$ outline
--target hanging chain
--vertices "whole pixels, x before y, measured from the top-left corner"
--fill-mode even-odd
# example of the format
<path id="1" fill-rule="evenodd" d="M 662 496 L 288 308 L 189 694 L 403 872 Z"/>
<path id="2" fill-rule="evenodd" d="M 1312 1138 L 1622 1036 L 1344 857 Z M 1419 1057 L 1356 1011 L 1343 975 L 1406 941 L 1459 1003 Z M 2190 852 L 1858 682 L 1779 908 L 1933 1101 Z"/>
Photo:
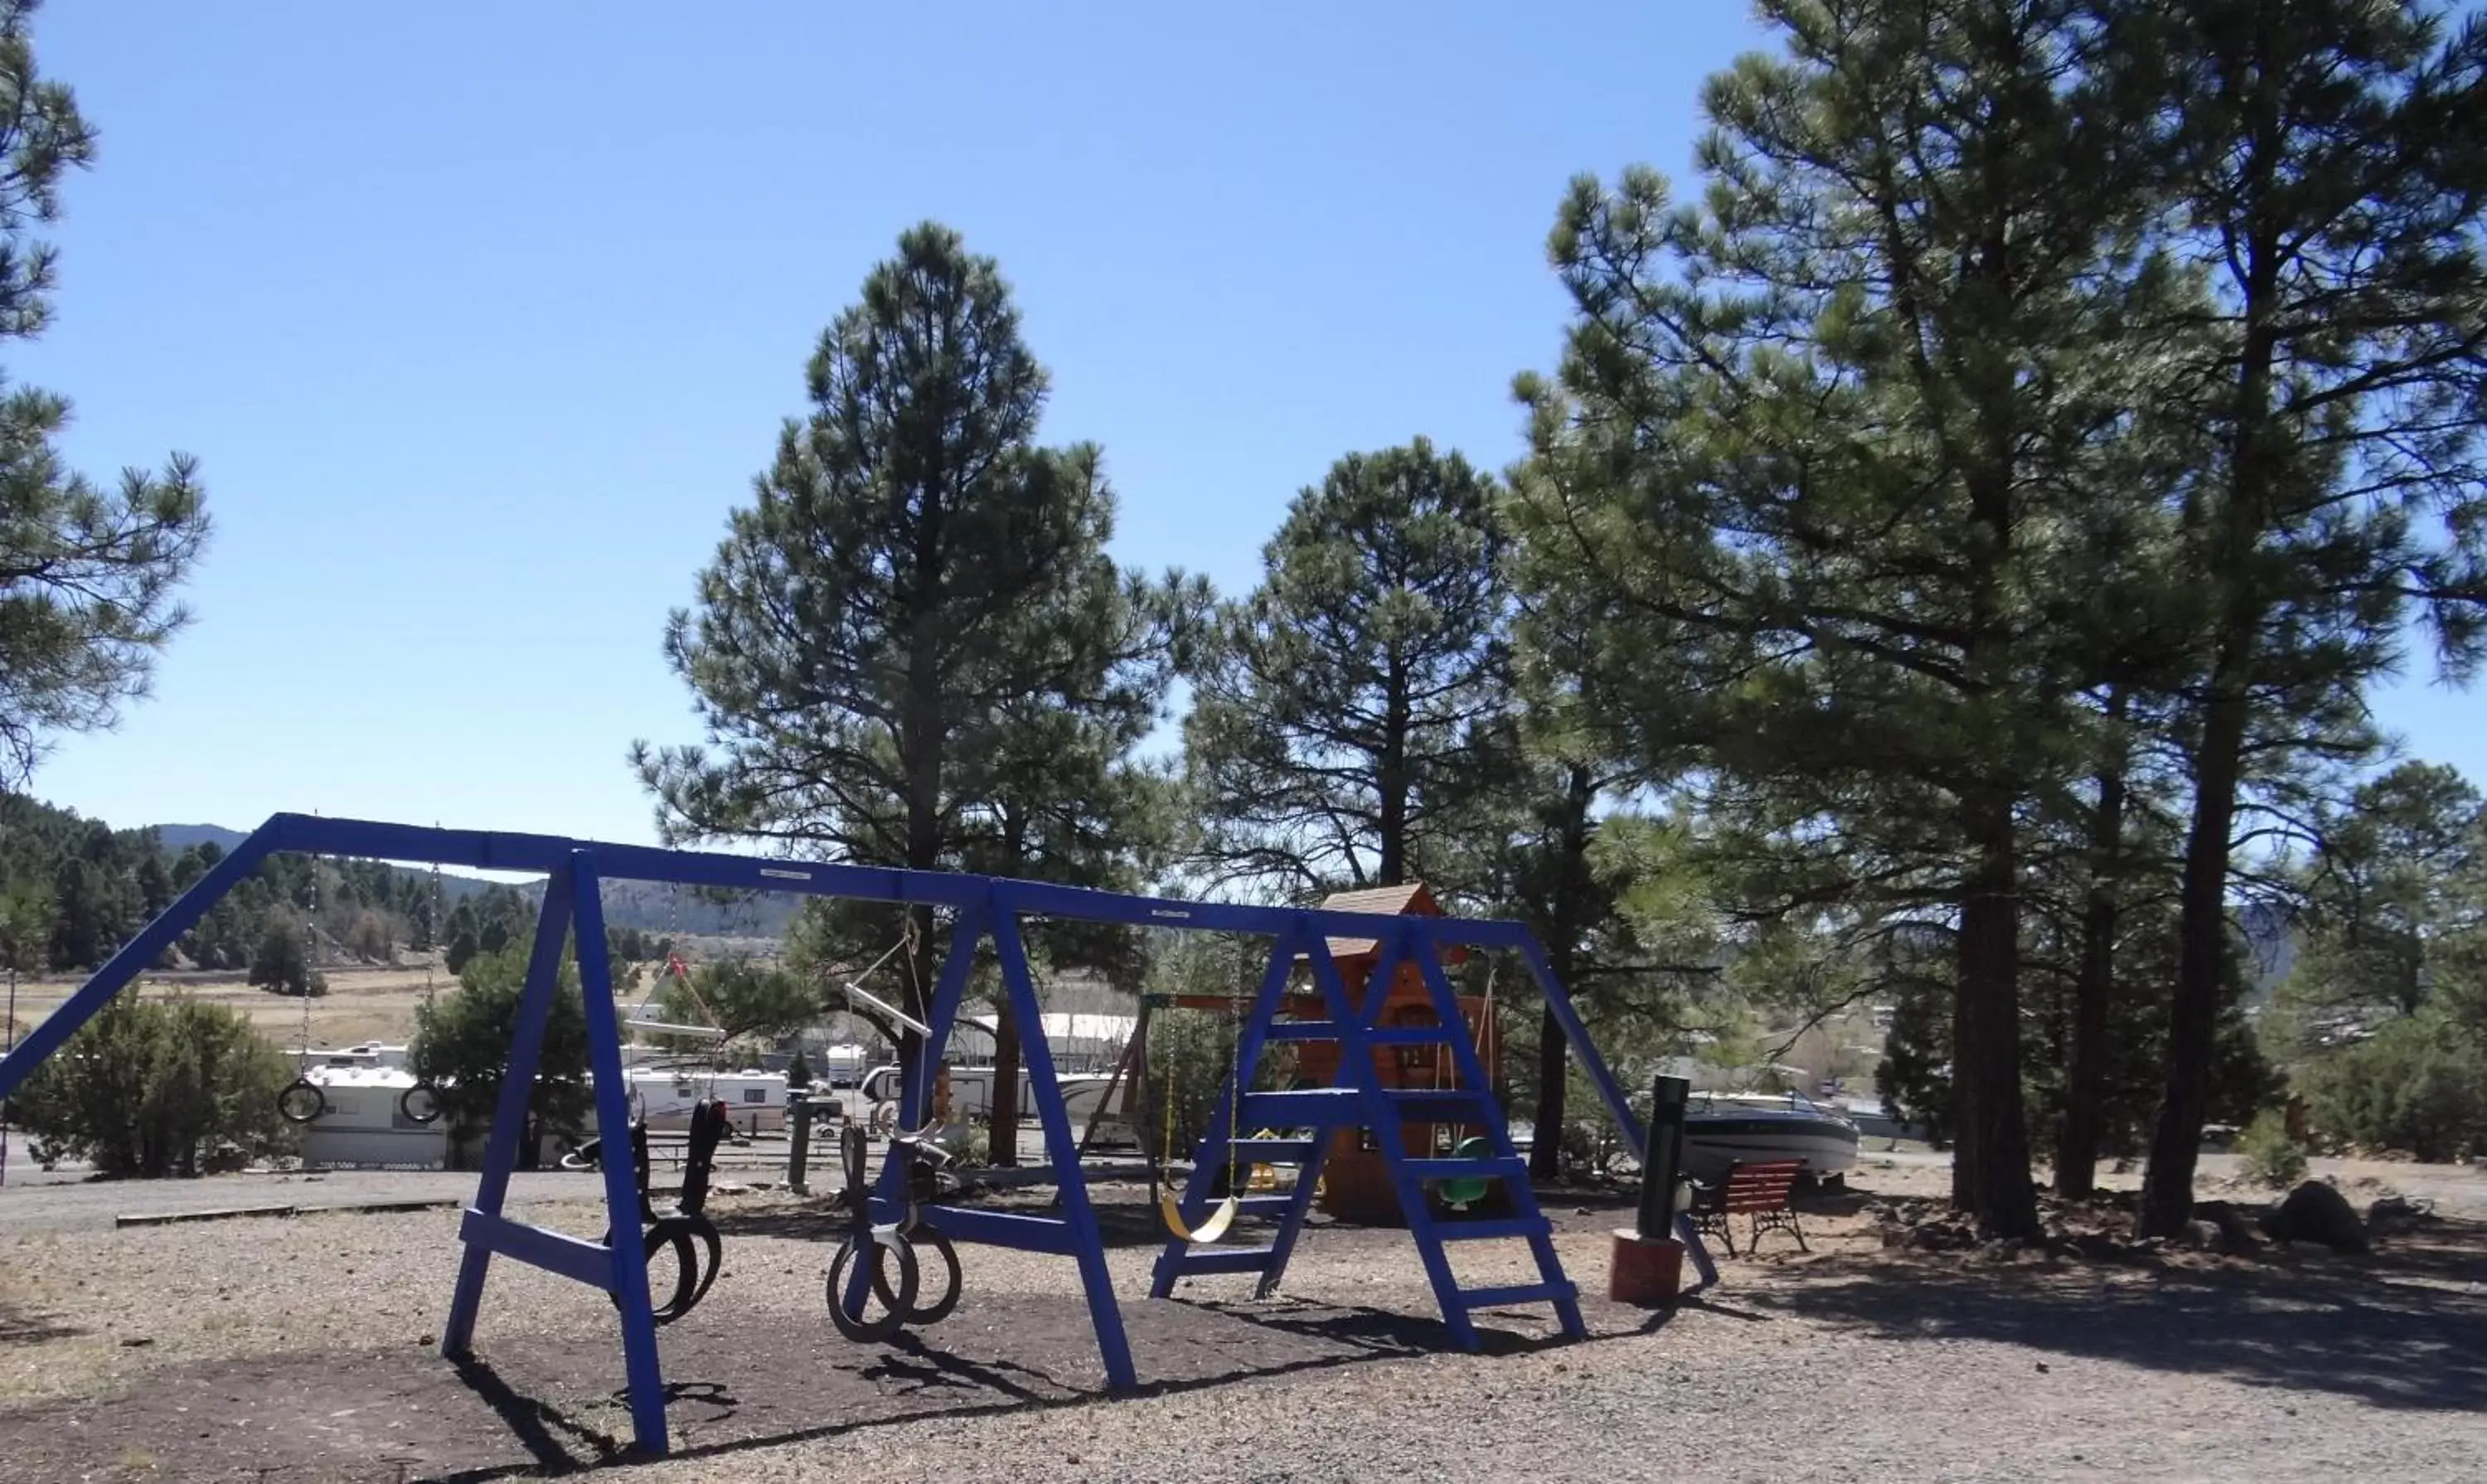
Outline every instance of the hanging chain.
<path id="1" fill-rule="evenodd" d="M 320 899 L 320 857 L 315 853 L 308 860 L 310 886 L 302 947 L 302 977 L 299 987 L 302 1008 L 299 1038 L 299 1049 L 308 1053 L 311 1029 L 311 1002 Z"/>
<path id="2" fill-rule="evenodd" d="M 432 868 L 432 899 L 427 938 L 425 1003 L 429 1009 L 434 1002 L 434 966 L 444 956 L 445 900 L 440 863 L 435 860 Z"/>

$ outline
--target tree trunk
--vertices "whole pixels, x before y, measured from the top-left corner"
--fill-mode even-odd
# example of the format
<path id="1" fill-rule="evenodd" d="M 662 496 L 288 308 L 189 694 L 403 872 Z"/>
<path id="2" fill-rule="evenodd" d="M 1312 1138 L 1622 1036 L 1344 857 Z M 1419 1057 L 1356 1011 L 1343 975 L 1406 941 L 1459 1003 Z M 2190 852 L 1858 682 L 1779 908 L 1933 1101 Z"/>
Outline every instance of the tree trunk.
<path id="1" fill-rule="evenodd" d="M 1016 1166 L 1020 1109 L 1018 1096 L 1021 1062 L 1020 1033 L 1014 1001 L 1006 984 L 997 1001 L 992 1094 L 989 1116 L 989 1162 L 997 1166 Z M 1026 811 L 1003 805 L 1004 858 L 1015 876 L 1026 868 Z"/>
<path id="2" fill-rule="evenodd" d="M 1577 967 L 1588 880 L 1586 856 L 1589 838 L 1589 812 L 1597 788 L 1587 768 L 1575 764 L 1568 769 L 1555 893 L 1549 916 L 1548 963 L 1564 994 L 1571 994 Z M 1568 1041 L 1550 1004 L 1543 1011 L 1540 1033 L 1539 1084 L 1529 1170 L 1533 1179 L 1551 1180 L 1559 1177 L 1566 1112 Z"/>
<path id="3" fill-rule="evenodd" d="M 2093 1193 L 2103 1121 L 2110 1000 L 2113 985 L 2114 942 L 2120 913 L 2119 880 L 2126 788 L 2120 753 L 2115 766 L 2098 774 L 2098 797 L 2092 823 L 2090 874 L 2082 929 L 2082 951 L 2076 983 L 2075 1025 L 2067 1075 L 2066 1106 L 2054 1159 L 2054 1190 L 2066 1199 L 2086 1199 Z M 2111 724 L 2120 725 L 2127 710 L 2126 693 L 2119 687 L 2110 693 L 2108 714 Z"/>
<path id="4" fill-rule="evenodd" d="M 1550 1004 L 1542 1013 L 1538 1073 L 1539 1088 L 1534 1117 L 1533 1140 L 1529 1156 L 1529 1172 L 1533 1181 L 1552 1181 L 1560 1176 L 1568 1070 L 1568 1047 L 1563 1029 Z M 1557 978 L 1562 978 L 1562 966 L 1556 966 Z"/>
<path id="5" fill-rule="evenodd" d="M 1006 990 L 997 1006 L 989 1131 L 989 1162 L 995 1166 L 1016 1166 L 1020 1116 L 1018 1095 L 1021 1062 L 1020 1031 L 1014 1003 Z"/>
<path id="6" fill-rule="evenodd" d="M 2194 770 L 2194 804 L 2181 880 L 2178 972 L 2169 1009 L 2166 1085 L 2145 1175 L 2138 1229 L 2139 1235 L 2174 1236 L 2191 1218 L 2194 1177 L 2208 1106 L 2209 1085 L 2227 943 L 2225 889 L 2230 867 L 2231 838 L 2249 709 L 2245 679 L 2248 666 L 2241 646 L 2223 645 L 2206 711 Z"/>
<path id="7" fill-rule="evenodd" d="M 2250 565 L 2269 518 L 2269 489 L 2274 469 L 2270 402 L 2277 341 L 2271 324 L 2279 296 L 2276 272 L 2278 245 L 2266 235 L 2249 242 L 2235 425 L 2230 452 L 2230 490 L 2221 518 L 2214 575 L 2230 586 L 2220 618 L 2193 770 L 2194 799 L 2180 886 L 2179 963 L 2169 1012 L 2166 1087 L 2151 1146 L 2138 1227 L 2139 1235 L 2175 1236 L 2191 1218 L 2193 1182 L 2205 1117 L 2227 937 L 2225 890 L 2231 864 L 2233 826 L 2265 609 Z M 2277 145 L 2266 134 L 2256 156 L 2257 182 L 2268 190 L 2278 163 Z"/>
<path id="8" fill-rule="evenodd" d="M 1952 1051 L 1948 1115 L 1951 1128 L 1951 1203 L 1957 1210 L 1975 1211 L 1978 1205 L 1977 1163 L 1978 1125 L 1974 1110 L 1975 1078 L 1968 1071 L 1966 1057 L 1975 1036 L 1970 1000 L 1970 943 L 1968 905 L 1964 902 L 1961 927 L 1955 944 L 1955 982 L 1950 1046 Z"/>
<path id="9" fill-rule="evenodd" d="M 906 865 L 910 870 L 936 870 L 941 868 L 939 712 L 937 682 L 924 645 L 917 644 L 918 655 L 910 663 L 910 697 L 902 740 L 908 778 Z M 928 1024 L 943 956 L 935 941 L 933 909 L 927 904 L 906 909 L 916 937 L 910 968 L 897 1003 L 912 1017 Z M 907 1078 L 929 1071 L 923 1038 L 912 1030 L 899 1031 L 898 1062 Z"/>
<path id="10" fill-rule="evenodd" d="M 1408 818 L 1411 787 L 1407 750 L 1412 712 L 1406 680 L 1394 661 L 1385 682 L 1383 747 L 1376 763 L 1378 847 L 1377 885 L 1400 885 L 1408 880 Z"/>
<path id="11" fill-rule="evenodd" d="M 2021 1068 L 2018 993 L 2018 886 L 2014 816 L 2008 796 L 1990 787 L 1974 791 L 1964 803 L 1963 825 L 1972 862 L 1962 906 L 1955 1078 L 1955 1192 L 1965 1183 L 1980 1234 L 1988 1238 L 2028 1238 L 2039 1231 L 2020 1078 Z"/>

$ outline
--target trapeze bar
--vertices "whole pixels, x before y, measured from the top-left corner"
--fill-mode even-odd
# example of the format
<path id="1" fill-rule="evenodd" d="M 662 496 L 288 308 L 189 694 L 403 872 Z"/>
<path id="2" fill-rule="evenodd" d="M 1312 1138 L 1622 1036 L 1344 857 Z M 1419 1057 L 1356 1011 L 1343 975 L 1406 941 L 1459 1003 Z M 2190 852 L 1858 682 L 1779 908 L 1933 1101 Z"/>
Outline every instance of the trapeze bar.
<path id="1" fill-rule="evenodd" d="M 677 1036 L 706 1038 L 723 1040 L 727 1032 L 715 1027 L 690 1025 L 644 1020 L 632 1019 L 620 1022 L 625 1026 L 631 1029 Z"/>
<path id="2" fill-rule="evenodd" d="M 851 999 L 859 999 L 880 1011 L 904 1027 L 920 1037 L 931 1038 L 932 1030 L 929 1025 L 863 990 L 852 981 L 843 985 Z"/>
<path id="3" fill-rule="evenodd" d="M 462 1241 L 608 1292 L 612 1287 L 611 1249 L 571 1236 L 468 1208 L 465 1212 L 461 1233 Z"/>

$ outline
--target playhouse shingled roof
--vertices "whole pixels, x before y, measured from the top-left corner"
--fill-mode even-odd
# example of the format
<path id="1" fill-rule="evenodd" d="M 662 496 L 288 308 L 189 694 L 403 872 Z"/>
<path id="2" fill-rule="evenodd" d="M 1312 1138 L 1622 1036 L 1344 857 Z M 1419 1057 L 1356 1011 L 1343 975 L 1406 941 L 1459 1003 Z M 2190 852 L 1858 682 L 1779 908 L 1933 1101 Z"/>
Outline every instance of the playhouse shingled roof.
<path id="1" fill-rule="evenodd" d="M 1439 916 L 1443 913 L 1426 886 L 1417 882 L 1401 884 L 1334 892 L 1318 904 L 1322 910 Z M 1379 939 L 1332 937 L 1327 939 L 1327 947 L 1333 960 L 1372 956 L 1378 951 Z"/>

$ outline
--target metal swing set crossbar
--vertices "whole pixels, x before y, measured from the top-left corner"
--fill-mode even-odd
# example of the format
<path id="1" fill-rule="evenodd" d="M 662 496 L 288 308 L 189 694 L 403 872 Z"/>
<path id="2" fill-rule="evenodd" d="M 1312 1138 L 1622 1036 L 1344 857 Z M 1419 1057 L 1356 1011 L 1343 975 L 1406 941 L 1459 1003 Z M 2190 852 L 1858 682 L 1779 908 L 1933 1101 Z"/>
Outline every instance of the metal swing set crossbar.
<path id="1" fill-rule="evenodd" d="M 668 1451 L 664 1397 L 643 1247 L 636 1242 L 592 1243 L 503 1216 L 565 946 L 575 932 L 599 1136 L 607 1150 L 628 1147 L 629 1115 L 600 888 L 609 879 L 950 908 L 958 916 L 928 1015 L 927 1062 L 936 1059 L 958 1014 L 978 947 L 991 939 L 1023 1036 L 1022 1051 L 1064 1214 L 1058 1218 L 933 1205 L 921 1213 L 938 1232 L 957 1240 L 1070 1256 L 1077 1262 L 1109 1386 L 1122 1391 L 1137 1385 L 1129 1345 L 1038 1003 L 1019 921 L 1033 916 L 1264 936 L 1274 939 L 1262 999 L 1271 1004 L 1301 950 L 1337 1009 L 1345 1011 L 1324 937 L 1382 938 L 1425 966 L 1428 981 L 1445 990 L 1439 951 L 1448 945 L 1517 952 L 1526 964 L 1605 1103 L 1637 1154 L 1646 1134 L 1526 927 L 1512 921 L 1404 917 L 1117 894 L 1004 878 L 774 859 L 571 839 L 278 813 L 235 847 L 0 1060 L 1 1100 L 272 854 L 289 853 L 541 875 L 547 879 L 500 1097 L 483 1157 L 478 1192 L 461 1223 L 464 1252 L 439 1351 L 453 1360 L 469 1356 L 491 1256 L 501 1254 L 608 1292 L 616 1299 L 636 1446 L 647 1455 Z M 1467 1311 L 1495 1291 L 1457 1292 L 1427 1233 L 1420 1207 L 1410 1215 L 1454 1336 L 1473 1347 Z M 629 1160 L 601 1161 L 610 1231 L 638 1232 L 639 1197 Z M 920 1071 L 903 1078 L 901 1126 L 918 1129 L 928 1120 L 932 1087 Z M 900 1210 L 907 1162 L 893 1147 L 876 1183 L 875 1208 Z M 1253 1266 L 1273 1286 L 1310 1198 L 1305 1178 L 1273 1259 Z M 1576 1299 L 1565 1281 L 1555 1301 L 1567 1332 L 1581 1332 Z M 1184 1265 L 1193 1272 L 1245 1271 L 1210 1248 Z M 1353 1015 L 1340 1016 L 1343 1035 L 1366 1042 Z M 1258 1023 L 1239 1050 L 1256 1052 L 1265 1038 Z M 1695 1237 L 1691 1252 L 1705 1278 L 1713 1276 Z M 1302 1039 L 1319 1031 L 1300 1025 L 1274 1034 Z M 1246 1094 L 1247 1103 L 1300 1095 Z M 1241 1055 L 1230 1077 L 1250 1078 Z"/>

